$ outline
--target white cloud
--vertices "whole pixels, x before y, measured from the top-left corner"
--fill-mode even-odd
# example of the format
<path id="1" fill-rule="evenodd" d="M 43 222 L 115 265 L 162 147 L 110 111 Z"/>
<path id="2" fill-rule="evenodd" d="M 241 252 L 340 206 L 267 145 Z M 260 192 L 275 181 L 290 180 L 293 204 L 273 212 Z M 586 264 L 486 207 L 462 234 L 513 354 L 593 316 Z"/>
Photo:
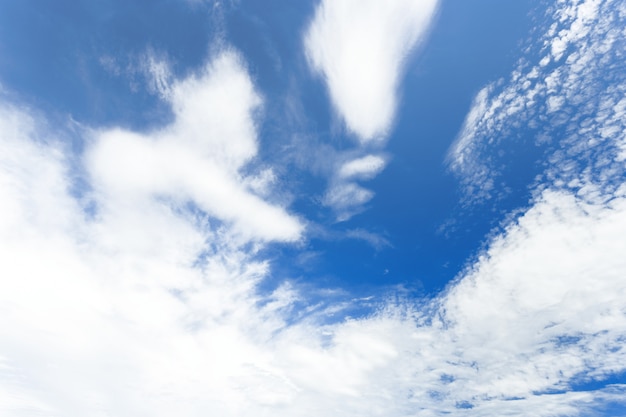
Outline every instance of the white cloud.
<path id="1" fill-rule="evenodd" d="M 141 65 L 141 69 L 147 77 L 149 90 L 165 99 L 169 98 L 171 91 L 171 85 L 173 78 L 170 66 L 170 64 L 166 58 L 157 56 L 157 55 L 152 49 L 148 49 L 144 55 L 140 58 Z"/>
<path id="2" fill-rule="evenodd" d="M 146 134 L 115 129 L 95 131 L 83 161 L 91 191 L 78 198 L 73 192 L 76 176 L 71 153 L 40 116 L 6 103 L 0 103 L 0 402 L 0 414 L 12 416 L 256 416 L 494 416 L 568 416 L 588 414 L 608 402 L 624 402 L 626 388 L 623 384 L 573 392 L 571 386 L 591 379 L 602 386 L 606 376 L 626 372 L 626 260 L 626 189 L 621 171 L 602 170 L 609 187 L 597 183 L 588 170 L 571 169 L 577 188 L 548 187 L 537 194 L 530 208 L 493 240 L 452 286 L 434 300 L 383 302 L 371 316 L 330 323 L 293 284 L 284 283 L 269 295 L 260 294 L 256 284 L 270 273 L 268 265 L 258 258 L 258 249 L 269 240 L 297 240 L 302 224 L 283 209 L 259 197 L 254 190 L 271 197 L 268 170 L 250 178 L 240 172 L 257 154 L 253 114 L 260 101 L 238 58 L 226 52 L 195 77 L 171 83 L 175 121 L 172 125 Z M 584 150 L 589 140 L 622 143 L 611 126 L 620 124 L 621 101 L 609 96 L 594 119 L 604 129 L 604 136 L 578 136 L 569 143 Z M 367 157 L 347 158 L 348 178 L 377 170 Z"/>
<path id="3" fill-rule="evenodd" d="M 340 415 L 347 416 L 460 415 L 473 416 L 506 415 L 572 416 L 611 401 L 623 401 L 626 388 L 618 385 L 593 391 L 570 392 L 569 386 L 583 378 L 599 379 L 625 370 L 626 306 L 625 270 L 626 189 L 613 193 L 607 203 L 590 201 L 566 191 L 545 190 L 530 209 L 504 231 L 446 293 L 417 307 L 411 301 L 381 303 L 378 314 L 327 325 L 323 313 L 303 314 L 294 310 L 306 299 L 296 286 L 284 284 L 265 297 L 257 292 L 256 283 L 269 273 L 266 265 L 234 242 L 228 228 L 210 227 L 214 218 L 183 211 L 148 196 L 141 182 L 130 182 L 138 193 L 106 194 L 111 208 L 87 217 L 80 201 L 70 194 L 72 178 L 64 151 L 33 117 L 5 104 L 1 114 L 0 191 L 3 204 L 0 208 L 0 413 L 13 416 L 96 415 L 168 415 L 295 416 Z"/>
<path id="4" fill-rule="evenodd" d="M 400 0 L 383 2 L 374 0 L 359 1 L 351 0 L 338 2 L 325 0 L 320 3 L 305 37 L 306 53 L 312 68 L 324 77 L 334 106 L 344 120 L 349 130 L 357 136 L 361 142 L 380 140 L 386 136 L 393 121 L 397 105 L 397 93 L 405 59 L 410 52 L 423 38 L 436 9 L 437 0 Z"/>
<path id="5" fill-rule="evenodd" d="M 383 236 L 379 234 L 375 233 L 362 229 L 352 229 L 345 232 L 346 238 L 362 240 L 366 242 L 371 245 L 374 249 L 379 250 L 383 248 L 391 246 L 390 242 Z"/>
<path id="6" fill-rule="evenodd" d="M 360 186 L 353 182 L 339 182 L 330 186 L 324 197 L 323 203 L 328 206 L 332 207 L 336 211 L 337 221 L 345 221 L 363 209 L 362 206 L 373 198 L 374 192 Z"/>
<path id="7" fill-rule="evenodd" d="M 340 161 L 331 168 L 333 170 L 331 181 L 323 199 L 323 203 L 327 206 L 332 208 L 335 213 L 337 221 L 345 221 L 363 210 L 363 205 L 369 201 L 374 197 L 374 192 L 361 186 L 357 182 L 371 179 L 380 173 L 384 168 L 386 161 L 382 156 L 376 155 L 367 155 L 359 157 L 354 157 L 354 151 L 347 161 L 343 161 L 346 157 L 340 154 L 334 156 Z"/>
<path id="8" fill-rule="evenodd" d="M 620 345 L 626 331 L 626 318 L 623 299 L 626 294 L 626 282 L 623 278 L 626 262 L 620 254 L 626 249 L 625 242 L 619 237 L 625 227 L 626 198 L 617 194 L 609 205 L 589 204 L 567 192 L 545 191 L 535 205 L 490 244 L 489 248 L 459 283 L 450 289 L 441 302 L 455 344 L 462 346 L 456 353 L 458 363 L 472 364 L 473 369 L 451 385 L 462 392 L 473 393 L 464 400 L 473 401 L 483 392 L 497 398 L 518 397 L 530 398 L 535 392 L 568 391 L 572 382 L 587 375 L 598 378 L 623 371 L 624 352 Z"/>
<path id="9" fill-rule="evenodd" d="M 626 17 L 626 4 L 616 0 L 588 0 L 584 1 L 561 1 L 549 10 L 548 21 L 538 39 L 534 39 L 527 56 L 512 72 L 507 82 L 495 83 L 481 90 L 474 101 L 459 135 L 450 150 L 448 159 L 451 169 L 460 176 L 468 201 L 479 200 L 493 196 L 497 188 L 495 184 L 502 181 L 498 167 L 502 165 L 493 149 L 507 140 L 514 140 L 520 127 L 535 134 L 538 145 L 547 146 L 551 161 L 546 177 L 557 184 L 567 184 L 576 179 L 571 177 L 586 169 L 594 173 L 588 178 L 596 184 L 613 185 L 605 179 L 619 169 L 619 150 L 624 148 L 626 126 L 623 108 L 617 105 L 626 92 L 626 79 L 623 67 L 626 39 L 621 23 Z M 594 160 L 595 166 L 587 165 Z M 544 140 L 555 137 L 555 141 Z M 596 157 L 600 152 L 604 158 Z"/>
<path id="10" fill-rule="evenodd" d="M 239 232 L 249 238 L 288 240 L 297 240 L 303 228 L 300 222 L 279 208 L 266 203 L 243 185 L 240 170 L 258 153 L 253 115 L 261 101 L 234 53 L 227 53 L 218 58 L 204 73 L 171 85 L 172 104 L 176 120 L 172 125 L 147 135 L 120 130 L 96 132 L 94 143 L 87 153 L 87 166 L 97 193 L 105 194 L 104 198 L 144 199 L 148 196 L 170 199 L 175 205 L 193 201 L 203 210 L 221 220 L 233 223 Z"/>
<path id="11" fill-rule="evenodd" d="M 372 146 L 378 148 L 389 135 L 398 103 L 398 91 L 406 59 L 414 48 L 422 41 L 433 18 L 438 0 L 398 0 L 383 2 L 374 0 L 358 1 L 329 1 L 323 0 L 317 7 L 313 18 L 304 36 L 304 46 L 310 67 L 323 78 L 327 86 L 333 107 L 345 123 L 348 131 L 355 135 L 359 142 L 358 152 L 348 152 L 335 158 L 341 163 L 331 175 L 329 187 L 323 199 L 324 204 L 331 207 L 335 212 L 338 220 L 343 221 L 362 211 L 364 204 L 373 198 L 374 193 L 356 182 L 371 179 L 384 169 L 385 160 L 380 156 L 370 154 Z M 346 153 L 353 159 L 346 162 Z"/>
<path id="12" fill-rule="evenodd" d="M 247 376 L 248 362 L 262 368 L 265 354 L 253 342 L 257 329 L 264 338 L 282 325 L 278 313 L 285 291 L 272 295 L 265 306 L 256 308 L 255 284 L 266 274 L 267 265 L 253 260 L 257 241 L 298 239 L 302 229 L 300 221 L 252 193 L 247 186 L 259 182 L 239 172 L 257 153 L 253 115 L 260 102 L 237 56 L 225 52 L 197 76 L 172 85 L 172 102 L 176 118 L 173 124 L 148 135 L 116 129 L 94 132 L 83 161 L 90 189 L 82 198 L 73 197 L 74 181 L 73 156 L 37 117 L 3 102 L 0 114 L 0 199 L 0 310 L 2 370 L 0 376 L 1 415 L 169 415 L 180 412 L 186 415 L 204 415 L 207 403 L 216 411 L 237 409 L 238 378 Z"/>
<path id="13" fill-rule="evenodd" d="M 339 169 L 338 176 L 344 179 L 356 178 L 363 179 L 371 179 L 381 172 L 385 165 L 385 161 L 382 157 L 374 155 L 368 155 L 360 158 L 351 160 L 343 164 Z"/>

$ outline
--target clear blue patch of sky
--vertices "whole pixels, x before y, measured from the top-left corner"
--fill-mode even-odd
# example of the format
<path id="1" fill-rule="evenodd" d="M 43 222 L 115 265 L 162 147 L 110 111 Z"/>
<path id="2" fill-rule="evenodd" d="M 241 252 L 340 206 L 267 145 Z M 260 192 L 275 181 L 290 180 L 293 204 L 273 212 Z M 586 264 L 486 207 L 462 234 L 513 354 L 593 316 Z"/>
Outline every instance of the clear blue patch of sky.
<path id="1" fill-rule="evenodd" d="M 120 124 L 138 129 L 161 124 L 168 120 L 169 110 L 159 98 L 148 92 L 136 72 L 140 56 L 150 48 L 168 57 L 176 64 L 172 70 L 182 73 L 201 64 L 207 57 L 210 41 L 218 29 L 207 7 L 190 8 L 185 2 L 173 0 L 134 0 L 130 1 L 112 0 L 93 1 L 87 0 L 58 0 L 53 2 L 37 0 L 23 0 L 0 3 L 0 81 L 23 96 L 24 101 L 30 101 L 46 111 L 70 114 L 78 121 L 92 125 Z M 113 74 L 101 64 L 104 57 L 115 57 L 120 74 Z M 132 82 L 140 84 L 133 88 Z"/>
<path id="2" fill-rule="evenodd" d="M 492 0 L 472 1 L 449 0 L 442 3 L 441 9 L 428 40 L 409 63 L 405 80 L 401 87 L 401 99 L 396 124 L 387 146 L 391 159 L 383 173 L 365 185 L 375 190 L 376 195 L 365 211 L 346 222 L 335 224 L 332 214 L 315 203 L 296 202 L 295 207 L 303 209 L 308 218 L 316 220 L 340 234 L 351 229 L 363 229 L 379 234 L 390 242 L 390 246 L 375 248 L 364 241 L 342 239 L 332 233 L 333 239 L 313 238 L 302 248 L 284 250 L 274 263 L 276 276 L 306 276 L 322 285 L 342 287 L 361 295 L 376 293 L 380 288 L 401 286 L 416 295 L 433 295 L 443 288 L 460 270 L 469 257 L 476 251 L 491 229 L 498 224 L 505 209 L 528 203 L 527 183 L 535 176 L 516 177 L 523 195 L 518 194 L 503 207 L 478 207 L 466 212 L 459 204 L 459 183 L 447 170 L 444 163 L 446 152 L 456 136 L 477 92 L 485 85 L 509 74 L 520 54 L 522 45 L 532 27 L 533 1 L 503 2 Z M 337 148 L 350 147 L 350 139 L 329 133 L 333 122 L 329 113 L 329 102 L 325 87 L 300 68 L 295 68 L 293 72 L 303 96 L 315 97 L 303 103 L 307 116 L 317 120 L 307 127 L 317 126 L 320 138 Z M 318 193 L 323 192 L 323 181 L 303 177 L 300 184 Z M 451 220 L 457 223 L 452 233 L 442 232 L 442 227 Z M 302 43 L 291 42 L 296 49 L 292 54 L 296 58 Z"/>
<path id="3" fill-rule="evenodd" d="M 390 278 L 404 280 L 420 279 L 427 293 L 437 292 L 452 279 L 498 220 L 487 206 L 468 214 L 459 204 L 459 185 L 456 178 L 448 172 L 444 162 L 449 148 L 459 131 L 475 95 L 484 85 L 509 74 L 519 56 L 521 42 L 530 32 L 533 1 L 505 2 L 486 0 L 468 2 L 449 0 L 442 3 L 441 10 L 430 37 L 408 70 L 405 83 L 402 87 L 402 100 L 396 128 L 387 147 L 393 158 L 386 170 L 373 183 L 377 195 L 371 209 L 363 217 L 375 221 L 385 218 L 385 227 L 394 246 L 387 259 Z M 451 233 L 446 233 L 445 226 L 452 221 L 457 223 Z"/>

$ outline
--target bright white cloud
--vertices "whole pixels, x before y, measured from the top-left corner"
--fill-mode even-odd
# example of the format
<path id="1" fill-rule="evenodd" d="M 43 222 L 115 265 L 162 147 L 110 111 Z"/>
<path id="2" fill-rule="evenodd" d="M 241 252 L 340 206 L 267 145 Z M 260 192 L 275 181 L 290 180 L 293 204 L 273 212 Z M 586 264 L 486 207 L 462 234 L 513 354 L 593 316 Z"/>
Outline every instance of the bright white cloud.
<path id="1" fill-rule="evenodd" d="M 340 178 L 347 179 L 354 178 L 365 179 L 369 179 L 374 177 L 381 172 L 385 165 L 385 161 L 382 157 L 373 155 L 367 155 L 367 156 L 349 161 L 343 164 L 340 168 L 338 174 Z"/>
<path id="2" fill-rule="evenodd" d="M 270 205 L 252 193 L 243 183 L 240 169 L 258 153 L 253 113 L 260 104 L 260 99 L 235 54 L 229 53 L 220 57 L 200 75 L 176 83 L 170 87 L 176 122 L 160 131 L 146 135 L 121 130 L 97 131 L 95 141 L 87 153 L 87 166 L 97 193 L 104 193 L 103 199 L 144 199 L 149 196 L 170 199 L 178 205 L 192 201 L 209 214 L 234 224 L 239 232 L 249 238 L 288 240 L 297 240 L 303 228 L 298 220 L 288 215 L 280 208 Z"/>
<path id="3" fill-rule="evenodd" d="M 323 1 L 319 4 L 304 37 L 305 50 L 311 68 L 322 77 L 327 86 L 333 106 L 343 120 L 349 132 L 355 135 L 361 148 L 355 159 L 346 161 L 343 154 L 336 159 L 342 162 L 331 175 L 329 187 L 323 199 L 323 203 L 334 210 L 339 221 L 346 220 L 364 209 L 363 205 L 373 198 L 374 193 L 356 182 L 371 179 L 384 169 L 385 161 L 381 156 L 368 154 L 372 145 L 379 146 L 388 135 L 396 112 L 399 86 L 407 57 L 423 39 L 434 16 L 438 0 L 411 0 L 383 1 L 369 0 Z"/>
<path id="4" fill-rule="evenodd" d="M 530 50 L 534 55 L 521 60 L 506 82 L 493 84 L 480 91 L 475 99 L 455 144 L 451 147 L 448 158 L 451 169 L 459 175 L 469 200 L 479 200 L 493 196 L 496 182 L 502 181 L 497 166 L 501 165 L 492 150 L 507 138 L 514 138 L 520 126 L 536 135 L 538 145 L 547 147 L 552 154 L 547 176 L 552 181 L 558 181 L 559 185 L 578 184 L 577 174 L 586 169 L 595 184 L 614 185 L 608 178 L 621 168 L 620 154 L 626 143 L 626 130 L 624 106 L 619 104 L 626 93 L 626 73 L 623 66 L 626 37 L 622 29 L 622 23 L 626 17 L 626 5 L 620 0 L 587 0 L 583 1 L 561 1 L 553 8 L 549 9 L 549 22 L 539 40 L 534 40 Z M 582 166 L 592 160 L 595 166 Z"/>
<path id="5" fill-rule="evenodd" d="M 4 102 L 0 110 L 0 196 L 3 202 L 0 212 L 0 334 L 0 414 L 15 416 L 48 415 L 204 415 L 208 412 L 242 415 L 259 378 L 275 376 L 267 364 L 270 351 L 261 343 L 283 325 L 280 313 L 294 296 L 286 285 L 261 300 L 253 288 L 266 272 L 266 264 L 252 260 L 257 249 L 248 243 L 271 240 L 296 240 L 303 229 L 300 222 L 281 209 L 260 199 L 248 189 L 248 184 L 267 185 L 265 170 L 257 181 L 238 172 L 256 153 L 253 111 L 261 103 L 236 55 L 225 52 L 197 76 L 171 85 L 176 122 L 149 135 L 119 130 L 95 131 L 83 161 L 92 191 L 79 198 L 73 195 L 75 168 L 61 141 L 37 117 Z M 272 403 L 278 394 L 262 387 L 252 401 Z"/>
<path id="6" fill-rule="evenodd" d="M 406 57 L 425 35 L 437 7 L 437 0 L 398 0 L 390 1 L 364 0 L 331 1 L 323 0 L 319 5 L 305 37 L 306 54 L 313 69 L 322 75 L 327 85 L 334 106 L 344 120 L 349 130 L 356 135 L 361 142 L 380 140 L 386 136 L 393 121 L 397 105 L 397 91 Z"/>
<path id="7" fill-rule="evenodd" d="M 572 416 L 608 402 L 623 400 L 626 387 L 617 385 L 590 392 L 569 392 L 569 386 L 587 378 L 602 380 L 607 375 L 625 371 L 626 305 L 626 244 L 626 187 L 612 194 L 606 203 L 590 201 L 567 191 L 544 190 L 530 209 L 493 241 L 466 273 L 442 295 L 417 307 L 411 302 L 382 304 L 377 315 L 326 325 L 323 314 L 301 315 L 295 304 L 306 301 L 295 286 L 285 283 L 265 297 L 256 292 L 256 283 L 268 273 L 267 266 L 236 244 L 227 228 L 212 227 L 210 218 L 163 202 L 131 181 L 130 187 L 138 187 L 136 199 L 126 192 L 106 194 L 110 208 L 90 217 L 84 214 L 83 201 L 70 195 L 71 177 L 64 151 L 27 113 L 5 105 L 1 113 L 0 191 L 3 204 L 0 210 L 0 335 L 0 412 L 13 416 L 96 415 L 150 415 L 311 416 L 332 414 L 346 416 L 463 415 Z M 105 193 L 96 192 L 97 204 Z"/>
<path id="8" fill-rule="evenodd" d="M 386 163 L 385 159 L 381 156 L 375 155 L 367 155 L 362 157 L 352 158 L 344 162 L 340 162 L 337 167 L 333 167 L 333 177 L 323 200 L 324 204 L 332 208 L 335 212 L 338 221 L 344 221 L 363 210 L 363 205 L 372 199 L 375 194 L 370 190 L 365 188 L 357 183 L 357 181 L 369 180 L 376 176 L 383 170 Z"/>
<path id="9" fill-rule="evenodd" d="M 479 402 L 482 394 L 487 393 L 495 398 L 532 397 L 535 392 L 568 391 L 571 384 L 624 371 L 625 352 L 620 346 L 626 331 L 626 317 L 624 307 L 626 260 L 620 255 L 626 248 L 626 243 L 619 235 L 625 227 L 626 200 L 622 191 L 609 205 L 589 204 L 567 192 L 546 191 L 529 211 L 491 243 L 489 248 L 458 284 L 451 288 L 442 300 L 444 316 L 455 343 L 462 347 L 454 353 L 461 368 L 467 367 L 451 385 L 451 389 L 465 393 L 464 401 Z"/>
<path id="10" fill-rule="evenodd" d="M 626 189 L 621 171 L 603 171 L 607 186 L 584 169 L 572 168 L 569 178 L 579 185 L 565 189 L 556 181 L 538 193 L 528 210 L 491 241 L 453 285 L 433 300 L 384 302 L 372 316 L 329 324 L 323 312 L 338 311 L 343 306 L 311 307 L 296 285 L 285 282 L 269 295 L 259 294 L 256 286 L 270 271 L 257 252 L 266 241 L 298 239 L 302 223 L 255 192 L 271 197 L 271 171 L 248 177 L 240 172 L 257 154 L 253 114 L 260 101 L 237 56 L 226 52 L 197 76 L 170 84 L 175 123 L 148 134 L 115 129 L 94 132 L 83 162 L 90 191 L 78 198 L 73 191 L 77 175 L 74 158 L 37 114 L 0 102 L 0 408 L 0 414 L 11 416 L 264 416 L 494 416 L 580 416 L 605 403 L 626 399 L 626 386 L 617 384 L 592 391 L 571 391 L 571 385 L 626 372 L 626 259 Z M 604 132 L 604 143 L 622 143 L 614 129 L 623 101 L 606 99 L 591 132 Z M 366 156 L 346 159 L 347 178 L 376 171 L 377 161 Z M 590 137 L 569 138 L 574 148 L 588 149 Z M 606 155 L 597 151 L 594 160 L 604 164 Z"/>

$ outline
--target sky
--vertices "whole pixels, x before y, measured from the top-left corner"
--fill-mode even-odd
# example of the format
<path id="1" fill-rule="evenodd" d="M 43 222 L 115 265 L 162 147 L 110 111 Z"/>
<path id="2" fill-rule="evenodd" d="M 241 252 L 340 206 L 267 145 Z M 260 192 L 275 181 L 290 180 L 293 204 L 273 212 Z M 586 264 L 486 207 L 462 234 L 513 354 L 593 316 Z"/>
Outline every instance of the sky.
<path id="1" fill-rule="evenodd" d="M 320 0 L 316 1 L 198 0 L 24 0 L 0 2 L 0 415 L 11 417 L 125 417 L 206 416 L 247 417 L 626 416 L 626 33 L 625 0 Z"/>

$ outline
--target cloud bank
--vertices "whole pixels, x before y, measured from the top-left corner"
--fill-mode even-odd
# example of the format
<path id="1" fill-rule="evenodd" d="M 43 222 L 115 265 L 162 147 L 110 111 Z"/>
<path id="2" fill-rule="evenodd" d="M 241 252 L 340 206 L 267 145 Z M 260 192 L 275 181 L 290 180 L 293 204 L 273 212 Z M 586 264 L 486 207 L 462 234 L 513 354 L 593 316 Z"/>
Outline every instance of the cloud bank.
<path id="1" fill-rule="evenodd" d="M 0 220 L 1 288 L 0 412 L 12 416 L 97 415 L 142 415 L 315 416 L 319 415 L 366 416 L 508 415 L 567 416 L 583 414 L 615 401 L 623 401 L 626 386 L 601 384 L 606 378 L 625 372 L 626 300 L 625 269 L 626 189 L 623 185 L 606 203 L 590 202 L 567 191 L 547 190 L 538 195 L 533 207 L 501 233 L 445 293 L 432 300 L 383 302 L 372 316 L 329 324 L 323 310 L 297 307 L 307 297 L 288 281 L 263 296 L 255 287 L 270 271 L 241 238 L 237 222 L 212 224 L 218 217 L 182 207 L 139 191 L 138 197 L 93 191 L 99 207 L 105 194 L 108 209 L 86 213 L 83 199 L 71 194 L 72 175 L 66 152 L 31 115 L 4 103 L 0 119 L 2 129 L 0 179 L 3 205 Z M 98 135 L 91 152 L 98 153 L 108 134 Z M 589 381 L 597 381 L 595 390 L 571 390 Z M 120 150 L 133 150 L 136 137 L 122 143 Z M 248 235 L 248 240 L 268 237 L 262 229 L 260 235 Z M 241 75 L 241 67 L 234 66 L 234 75 Z"/>

